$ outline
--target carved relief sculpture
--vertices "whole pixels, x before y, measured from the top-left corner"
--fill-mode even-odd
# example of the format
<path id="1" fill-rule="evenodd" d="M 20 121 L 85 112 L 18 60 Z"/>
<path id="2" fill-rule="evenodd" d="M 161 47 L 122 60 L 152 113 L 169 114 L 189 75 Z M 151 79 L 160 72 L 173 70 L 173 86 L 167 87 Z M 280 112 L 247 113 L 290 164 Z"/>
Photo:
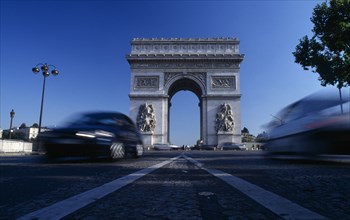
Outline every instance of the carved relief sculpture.
<path id="1" fill-rule="evenodd" d="M 139 89 L 146 88 L 152 88 L 156 89 L 159 88 L 159 77 L 157 76 L 149 77 L 145 77 L 137 76 L 135 77 L 134 88 Z"/>
<path id="2" fill-rule="evenodd" d="M 235 78 L 234 76 L 232 77 L 212 77 L 212 80 L 211 84 L 212 88 L 231 88 L 235 89 Z"/>
<path id="3" fill-rule="evenodd" d="M 233 131 L 234 126 L 234 122 L 233 118 L 232 109 L 230 105 L 226 103 L 225 103 L 221 105 L 220 104 L 218 111 L 218 112 L 216 115 L 216 131 L 219 132 L 229 132 Z"/>
<path id="4" fill-rule="evenodd" d="M 156 120 L 153 106 L 150 104 L 144 103 L 146 104 L 144 104 L 140 106 L 137 118 L 137 126 L 140 130 L 142 132 L 153 132 L 155 128 L 156 122 Z"/>

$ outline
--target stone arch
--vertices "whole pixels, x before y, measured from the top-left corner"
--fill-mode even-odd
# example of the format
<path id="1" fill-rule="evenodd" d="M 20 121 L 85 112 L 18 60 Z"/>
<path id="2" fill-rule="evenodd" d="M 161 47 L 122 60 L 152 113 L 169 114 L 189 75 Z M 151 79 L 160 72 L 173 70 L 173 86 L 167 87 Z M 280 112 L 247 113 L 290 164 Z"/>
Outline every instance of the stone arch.
<path id="1" fill-rule="evenodd" d="M 165 92 L 168 96 L 168 119 L 168 142 L 170 142 L 170 136 L 171 132 L 170 125 L 170 120 L 171 106 L 172 106 L 171 102 L 172 98 L 177 92 L 182 91 L 190 91 L 196 95 L 198 99 L 198 104 L 200 116 L 200 127 L 202 127 L 202 98 L 205 94 L 205 91 L 203 83 L 196 77 L 192 75 L 179 74 L 177 77 L 173 77 L 165 86 L 164 90 Z M 203 136 L 202 131 L 200 128 L 200 138 L 201 140 Z"/>
<path id="2" fill-rule="evenodd" d="M 169 144 L 169 113 L 172 97 L 181 90 L 188 90 L 194 93 L 199 99 L 200 115 L 200 133 L 203 144 L 215 146 L 225 141 L 241 142 L 240 109 L 240 64 L 245 56 L 239 53 L 239 40 L 234 38 L 136 38 L 131 41 L 131 52 L 127 57 L 131 69 L 130 100 L 130 117 L 136 122 L 140 110 L 140 106 L 149 105 L 154 109 L 153 115 L 155 124 L 154 129 L 140 129 L 144 139 L 144 144 L 151 146 L 155 143 Z M 231 113 L 222 115 L 222 110 L 229 107 Z"/>
<path id="3" fill-rule="evenodd" d="M 170 100 L 173 96 L 175 94 L 179 91 L 183 90 L 187 90 L 193 92 L 198 98 L 200 100 L 202 96 L 206 94 L 205 86 L 203 82 L 196 77 L 195 75 L 191 74 L 177 74 L 177 75 L 173 77 L 167 81 L 164 87 L 164 92 L 169 96 Z"/>

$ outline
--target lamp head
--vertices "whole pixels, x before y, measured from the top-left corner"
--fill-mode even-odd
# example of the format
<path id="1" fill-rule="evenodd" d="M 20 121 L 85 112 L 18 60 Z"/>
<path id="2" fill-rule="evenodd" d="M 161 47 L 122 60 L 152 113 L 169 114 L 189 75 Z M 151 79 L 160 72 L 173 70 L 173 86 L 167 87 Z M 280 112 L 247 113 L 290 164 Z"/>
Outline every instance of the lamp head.
<path id="1" fill-rule="evenodd" d="M 46 65 L 42 65 L 41 68 L 42 71 L 48 71 L 49 69 L 50 68 Z"/>
<path id="2" fill-rule="evenodd" d="M 34 67 L 33 69 L 32 67 L 32 72 L 36 74 L 40 72 L 40 69 L 38 67 Z"/>
<path id="3" fill-rule="evenodd" d="M 10 113 L 10 117 L 13 118 L 15 114 L 14 110 L 12 108 L 12 111 Z"/>
<path id="4" fill-rule="evenodd" d="M 51 74 L 55 76 L 57 76 L 59 73 L 59 71 L 55 69 L 51 71 Z"/>
<path id="5" fill-rule="evenodd" d="M 51 74 L 47 71 L 43 71 L 43 76 L 46 77 L 50 75 Z"/>

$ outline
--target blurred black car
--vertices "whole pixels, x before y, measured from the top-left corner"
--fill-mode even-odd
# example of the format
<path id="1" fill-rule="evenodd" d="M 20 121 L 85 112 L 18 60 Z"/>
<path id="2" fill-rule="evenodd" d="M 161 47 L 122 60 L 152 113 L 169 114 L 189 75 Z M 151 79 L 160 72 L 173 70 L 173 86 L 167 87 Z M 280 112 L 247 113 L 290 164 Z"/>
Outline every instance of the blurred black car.
<path id="1" fill-rule="evenodd" d="M 106 156 L 115 159 L 123 158 L 126 154 L 130 154 L 136 158 L 143 155 L 143 146 L 142 139 L 135 125 L 129 117 L 121 113 L 115 112 L 94 112 L 88 113 L 79 114 L 62 127 L 53 129 L 39 134 L 37 139 L 40 145 L 46 152 L 47 156 L 52 158 L 56 157 L 73 156 L 91 156 L 89 157 Z"/>
<path id="2" fill-rule="evenodd" d="M 267 124 L 268 132 L 268 141 L 262 148 L 271 154 L 302 154 L 306 155 L 329 154 L 350 154 L 350 111 L 349 89 L 343 95 L 341 102 L 338 93 L 326 91 L 322 91 L 311 95 L 289 105 L 280 111 L 273 121 Z"/>

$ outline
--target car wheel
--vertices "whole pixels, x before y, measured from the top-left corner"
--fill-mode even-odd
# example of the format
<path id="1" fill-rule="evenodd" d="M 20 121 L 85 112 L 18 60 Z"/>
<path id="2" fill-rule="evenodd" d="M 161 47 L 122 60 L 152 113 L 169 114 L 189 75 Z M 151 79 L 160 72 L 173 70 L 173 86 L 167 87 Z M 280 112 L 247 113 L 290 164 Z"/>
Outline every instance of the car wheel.
<path id="1" fill-rule="evenodd" d="M 116 159 L 121 159 L 125 157 L 125 148 L 123 144 L 121 143 L 112 143 L 111 147 L 110 148 L 110 155 L 113 160 Z"/>

